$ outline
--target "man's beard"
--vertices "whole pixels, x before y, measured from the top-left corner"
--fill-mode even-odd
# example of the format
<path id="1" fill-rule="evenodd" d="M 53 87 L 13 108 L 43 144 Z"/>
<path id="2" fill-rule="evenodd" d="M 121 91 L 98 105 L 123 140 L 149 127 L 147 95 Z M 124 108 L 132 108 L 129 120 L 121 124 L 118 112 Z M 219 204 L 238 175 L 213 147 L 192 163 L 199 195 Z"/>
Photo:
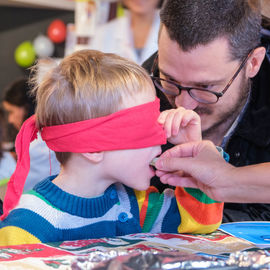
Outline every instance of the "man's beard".
<path id="1" fill-rule="evenodd" d="M 211 137 L 219 132 L 222 128 L 227 126 L 226 132 L 230 127 L 234 121 L 240 113 L 247 100 L 248 95 L 251 88 L 251 80 L 242 78 L 239 95 L 237 101 L 231 109 L 227 111 L 223 114 L 219 116 L 219 120 L 218 118 L 208 129 L 202 131 L 202 137 L 205 139 L 211 138 Z M 213 111 L 208 107 L 201 108 L 199 107 L 193 110 L 198 113 L 200 115 L 204 114 L 205 116 L 210 115 L 209 116 L 213 114 Z"/>

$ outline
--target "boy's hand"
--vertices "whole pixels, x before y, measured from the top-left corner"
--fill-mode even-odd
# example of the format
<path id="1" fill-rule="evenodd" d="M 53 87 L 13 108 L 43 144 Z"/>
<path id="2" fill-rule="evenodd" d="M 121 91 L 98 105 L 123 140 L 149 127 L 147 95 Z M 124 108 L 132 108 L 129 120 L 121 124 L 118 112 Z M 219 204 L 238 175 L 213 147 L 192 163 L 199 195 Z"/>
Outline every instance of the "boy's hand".
<path id="1" fill-rule="evenodd" d="M 201 130 L 201 123 L 200 118 L 198 114 L 191 110 L 187 110 L 182 107 L 178 107 L 180 108 L 168 110 L 161 112 L 161 113 L 158 119 L 158 122 L 163 125 L 166 132 L 168 141 L 175 145 L 192 141 L 198 141 L 202 139 Z"/>

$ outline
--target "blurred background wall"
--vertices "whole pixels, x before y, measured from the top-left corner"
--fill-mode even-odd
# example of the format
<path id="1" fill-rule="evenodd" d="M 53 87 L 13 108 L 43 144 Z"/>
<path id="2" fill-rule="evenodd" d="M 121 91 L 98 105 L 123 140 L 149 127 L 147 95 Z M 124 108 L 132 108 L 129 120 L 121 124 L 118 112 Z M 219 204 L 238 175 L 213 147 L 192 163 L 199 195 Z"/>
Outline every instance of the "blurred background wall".
<path id="1" fill-rule="evenodd" d="M 14 52 L 17 46 L 23 41 L 28 40 L 32 41 L 38 34 L 42 34 L 46 35 L 49 24 L 55 19 L 60 19 L 67 23 L 74 23 L 74 11 L 64 10 L 31 8 L 19 7 L 12 7 L 0 6 L 0 98 L 2 95 L 3 88 L 17 77 L 22 75 L 26 75 L 29 71 L 26 69 L 19 67 L 14 60 Z M 55 45 L 54 57 L 63 57 L 64 53 L 64 43 Z"/>

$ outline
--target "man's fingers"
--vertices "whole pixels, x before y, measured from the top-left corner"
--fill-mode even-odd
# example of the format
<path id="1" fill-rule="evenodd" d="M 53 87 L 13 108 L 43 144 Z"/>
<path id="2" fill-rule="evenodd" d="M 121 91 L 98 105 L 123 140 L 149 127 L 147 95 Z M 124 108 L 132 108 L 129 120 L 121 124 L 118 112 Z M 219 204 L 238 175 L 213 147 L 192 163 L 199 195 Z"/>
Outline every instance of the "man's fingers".
<path id="1" fill-rule="evenodd" d="M 172 186 L 178 186 L 192 188 L 198 188 L 197 183 L 192 177 L 181 177 L 176 175 L 170 174 L 172 175 L 168 175 L 165 181 L 166 181 L 166 183 Z M 160 178 L 162 182 L 162 180 L 164 179 Z"/>
<path id="2" fill-rule="evenodd" d="M 167 171 L 163 171 L 157 170 L 155 172 L 156 176 L 161 177 L 169 173 Z"/>
<path id="3" fill-rule="evenodd" d="M 183 171 L 179 171 L 171 172 L 171 173 L 167 171 L 164 171 L 156 170 L 156 172 L 155 172 L 158 177 L 161 177 L 167 174 L 173 174 L 179 176 L 186 176 L 185 172 Z"/>
<path id="4" fill-rule="evenodd" d="M 189 173 L 191 169 L 192 163 L 191 158 L 177 158 L 171 157 L 173 158 L 161 158 L 157 161 L 155 165 L 157 169 L 163 171 L 167 171 L 172 172 L 185 171 L 185 173 Z"/>
<path id="5" fill-rule="evenodd" d="M 205 153 L 210 151 L 211 154 L 214 150 L 217 154 L 218 152 L 215 146 L 212 142 L 208 141 L 194 141 L 192 142 L 184 143 L 176 146 L 164 152 L 160 157 L 160 159 L 164 158 L 179 157 L 177 158 L 188 157 L 194 157 L 201 153 L 201 152 Z"/>
<path id="6" fill-rule="evenodd" d="M 189 142 L 191 143 L 186 143 L 179 145 L 176 146 L 168 150 L 161 155 L 160 158 L 161 160 L 164 156 L 164 158 L 173 157 L 179 157 L 177 158 L 186 157 L 193 157 L 194 155 L 194 148 L 198 146 L 196 145 L 201 142 Z"/>

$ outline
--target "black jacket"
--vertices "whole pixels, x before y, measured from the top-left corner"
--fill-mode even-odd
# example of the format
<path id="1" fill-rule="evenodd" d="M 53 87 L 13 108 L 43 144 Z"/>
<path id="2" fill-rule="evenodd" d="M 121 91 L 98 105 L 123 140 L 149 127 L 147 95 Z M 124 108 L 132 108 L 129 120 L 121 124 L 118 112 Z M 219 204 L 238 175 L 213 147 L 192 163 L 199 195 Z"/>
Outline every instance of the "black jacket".
<path id="1" fill-rule="evenodd" d="M 241 166 L 255 164 L 265 162 L 270 162 L 270 36 L 264 35 L 262 37 L 262 44 L 267 48 L 267 54 L 259 72 L 252 81 L 251 100 L 240 122 L 237 126 L 226 147 L 224 150 L 230 155 L 230 163 L 236 166 Z M 254 220 L 260 221 L 261 220 L 270 221 L 270 204 L 254 204 L 226 203 L 224 207 L 224 213 L 223 222 Z M 157 94 L 161 100 L 161 111 L 171 108 L 165 96 L 157 89 Z M 142 65 L 150 72 L 155 55 L 153 55 Z M 158 183 L 156 179 L 152 184 Z M 259 175 L 258 178 L 253 181 L 259 181 Z M 157 188 L 161 189 L 160 183 Z M 234 187 L 237 188 L 237 182 Z M 171 146 L 166 146 L 167 148 Z"/>

